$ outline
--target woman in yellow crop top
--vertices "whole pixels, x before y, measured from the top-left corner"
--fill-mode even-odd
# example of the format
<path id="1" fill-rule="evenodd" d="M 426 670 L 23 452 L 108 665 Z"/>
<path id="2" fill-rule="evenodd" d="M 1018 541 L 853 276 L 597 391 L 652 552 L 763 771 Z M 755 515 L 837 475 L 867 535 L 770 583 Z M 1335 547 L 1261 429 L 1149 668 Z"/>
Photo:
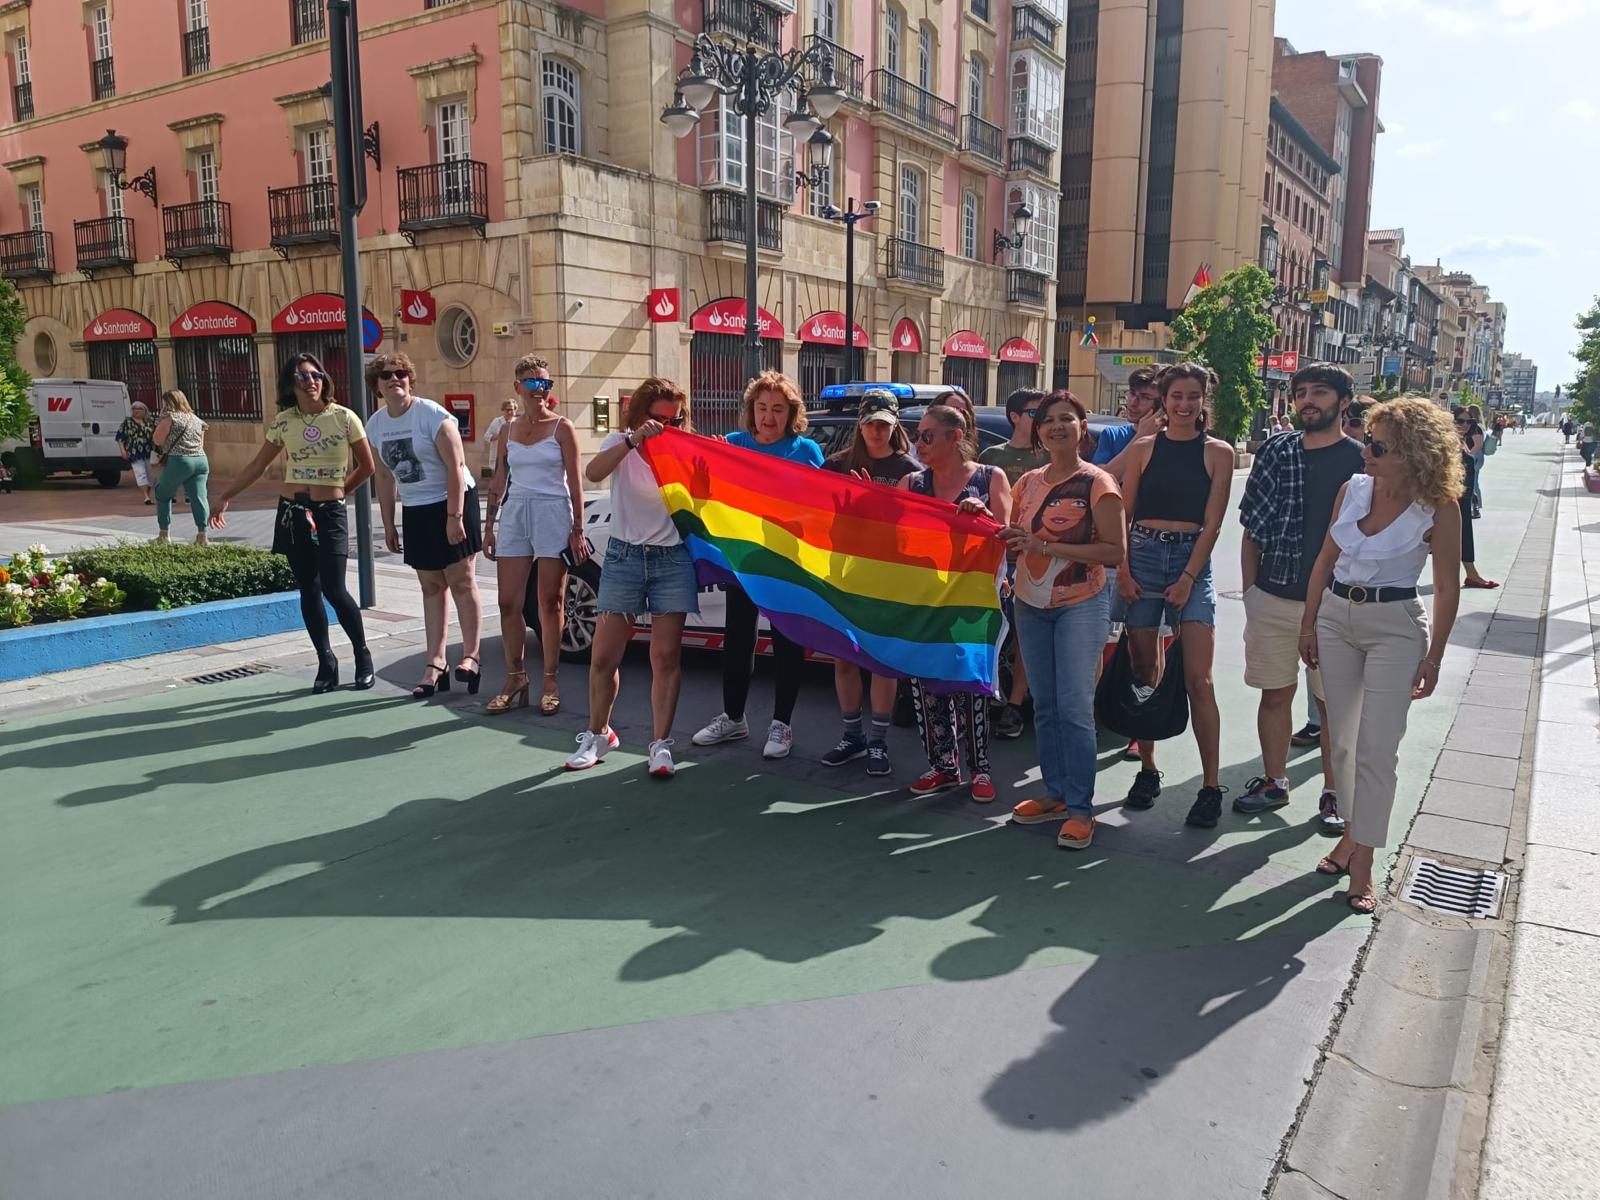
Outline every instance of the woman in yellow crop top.
<path id="1" fill-rule="evenodd" d="M 286 556 L 298 583 L 303 620 L 320 660 L 313 692 L 329 691 L 338 685 L 338 666 L 331 647 L 324 600 L 333 608 L 353 648 L 356 689 L 372 688 L 375 678 L 360 611 L 345 584 L 349 547 L 346 496 L 374 474 L 374 457 L 359 415 L 336 402 L 331 381 L 316 356 L 302 353 L 286 362 L 278 379 L 278 411 L 255 458 L 223 493 L 214 507 L 210 524 L 222 529 L 230 501 L 257 480 L 281 453 L 286 457 L 272 550 Z"/>

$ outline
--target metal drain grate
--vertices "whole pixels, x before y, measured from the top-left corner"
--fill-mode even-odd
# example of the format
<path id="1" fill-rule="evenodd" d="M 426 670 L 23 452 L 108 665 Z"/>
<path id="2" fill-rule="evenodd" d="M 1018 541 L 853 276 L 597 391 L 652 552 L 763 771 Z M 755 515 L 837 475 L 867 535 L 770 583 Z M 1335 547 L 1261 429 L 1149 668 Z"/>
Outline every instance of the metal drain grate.
<path id="1" fill-rule="evenodd" d="M 185 682 L 196 684 L 214 684 L 237 680 L 269 672 L 273 669 L 269 664 L 254 663 L 220 671 L 203 674 L 187 678 Z"/>
<path id="2" fill-rule="evenodd" d="M 1459 867 L 1445 864 L 1430 858 L 1414 858 L 1401 898 L 1422 907 L 1449 914 L 1481 919 L 1498 917 L 1503 902 L 1507 876 L 1502 872 Z"/>

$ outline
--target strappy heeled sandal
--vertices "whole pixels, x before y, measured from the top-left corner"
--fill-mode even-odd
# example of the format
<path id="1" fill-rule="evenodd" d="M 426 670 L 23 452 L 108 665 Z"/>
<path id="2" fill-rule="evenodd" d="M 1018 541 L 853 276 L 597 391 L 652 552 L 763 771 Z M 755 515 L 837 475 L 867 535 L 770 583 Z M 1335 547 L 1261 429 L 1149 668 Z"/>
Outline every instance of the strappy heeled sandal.
<path id="1" fill-rule="evenodd" d="M 561 708 L 561 699 L 559 694 L 546 691 L 540 697 L 539 708 L 541 715 L 549 716 L 558 713 Z M 557 680 L 557 672 L 545 672 L 543 677 L 547 680 Z"/>
<path id="2" fill-rule="evenodd" d="M 500 715 L 506 713 L 513 707 L 527 707 L 529 702 L 530 683 L 528 675 L 523 671 L 508 672 L 505 690 L 489 701 L 485 708 L 485 712 L 491 715 Z"/>
<path id="3" fill-rule="evenodd" d="M 425 672 L 432 671 L 436 673 L 434 680 L 421 682 L 412 689 L 412 697 L 418 699 L 425 699 L 430 698 L 437 692 L 448 692 L 450 682 L 447 664 L 430 662 L 425 668 Z"/>

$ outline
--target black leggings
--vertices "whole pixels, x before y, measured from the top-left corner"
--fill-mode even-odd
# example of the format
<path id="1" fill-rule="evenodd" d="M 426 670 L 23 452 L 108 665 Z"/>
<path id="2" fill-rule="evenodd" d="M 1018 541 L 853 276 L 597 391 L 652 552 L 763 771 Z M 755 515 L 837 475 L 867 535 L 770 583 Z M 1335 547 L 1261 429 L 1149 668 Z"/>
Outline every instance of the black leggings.
<path id="1" fill-rule="evenodd" d="M 311 501 L 301 498 L 293 502 L 280 498 L 273 549 L 286 556 L 298 587 L 303 623 L 323 664 L 333 659 L 324 600 L 331 606 L 358 656 L 367 650 L 361 613 L 345 582 L 349 548 L 347 511 L 344 501 Z"/>
<path id="2" fill-rule="evenodd" d="M 727 586 L 723 679 L 724 712 L 735 721 L 744 717 L 754 667 L 759 611 L 746 592 L 734 583 Z M 805 649 L 773 629 L 771 633 L 773 659 L 776 677 L 773 719 L 787 724 L 791 723 L 801 684 Z"/>

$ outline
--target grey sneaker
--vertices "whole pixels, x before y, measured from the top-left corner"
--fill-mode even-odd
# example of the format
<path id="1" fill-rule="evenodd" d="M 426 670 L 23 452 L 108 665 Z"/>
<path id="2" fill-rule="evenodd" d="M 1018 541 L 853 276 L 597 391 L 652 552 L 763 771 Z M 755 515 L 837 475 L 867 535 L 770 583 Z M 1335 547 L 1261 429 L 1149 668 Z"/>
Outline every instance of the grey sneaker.
<path id="1" fill-rule="evenodd" d="M 745 719 L 734 720 L 725 713 L 721 713 L 714 720 L 694 734 L 692 738 L 693 744 L 699 746 L 710 746 L 725 742 L 749 738 L 749 724 Z"/>
<path id="2" fill-rule="evenodd" d="M 1232 806 L 1236 812 L 1252 815 L 1287 806 L 1291 800 L 1288 790 L 1264 778 L 1258 777 L 1248 780 L 1245 793 L 1234 800 Z"/>
<path id="3" fill-rule="evenodd" d="M 867 748 L 867 775 L 872 776 L 888 776 L 892 774 L 892 766 L 886 744 L 879 742 L 870 742 Z"/>
<path id="4" fill-rule="evenodd" d="M 769 760 L 784 758 L 790 754 L 793 740 L 792 728 L 786 723 L 774 719 L 770 724 L 766 742 L 763 751 L 763 757 Z"/>

